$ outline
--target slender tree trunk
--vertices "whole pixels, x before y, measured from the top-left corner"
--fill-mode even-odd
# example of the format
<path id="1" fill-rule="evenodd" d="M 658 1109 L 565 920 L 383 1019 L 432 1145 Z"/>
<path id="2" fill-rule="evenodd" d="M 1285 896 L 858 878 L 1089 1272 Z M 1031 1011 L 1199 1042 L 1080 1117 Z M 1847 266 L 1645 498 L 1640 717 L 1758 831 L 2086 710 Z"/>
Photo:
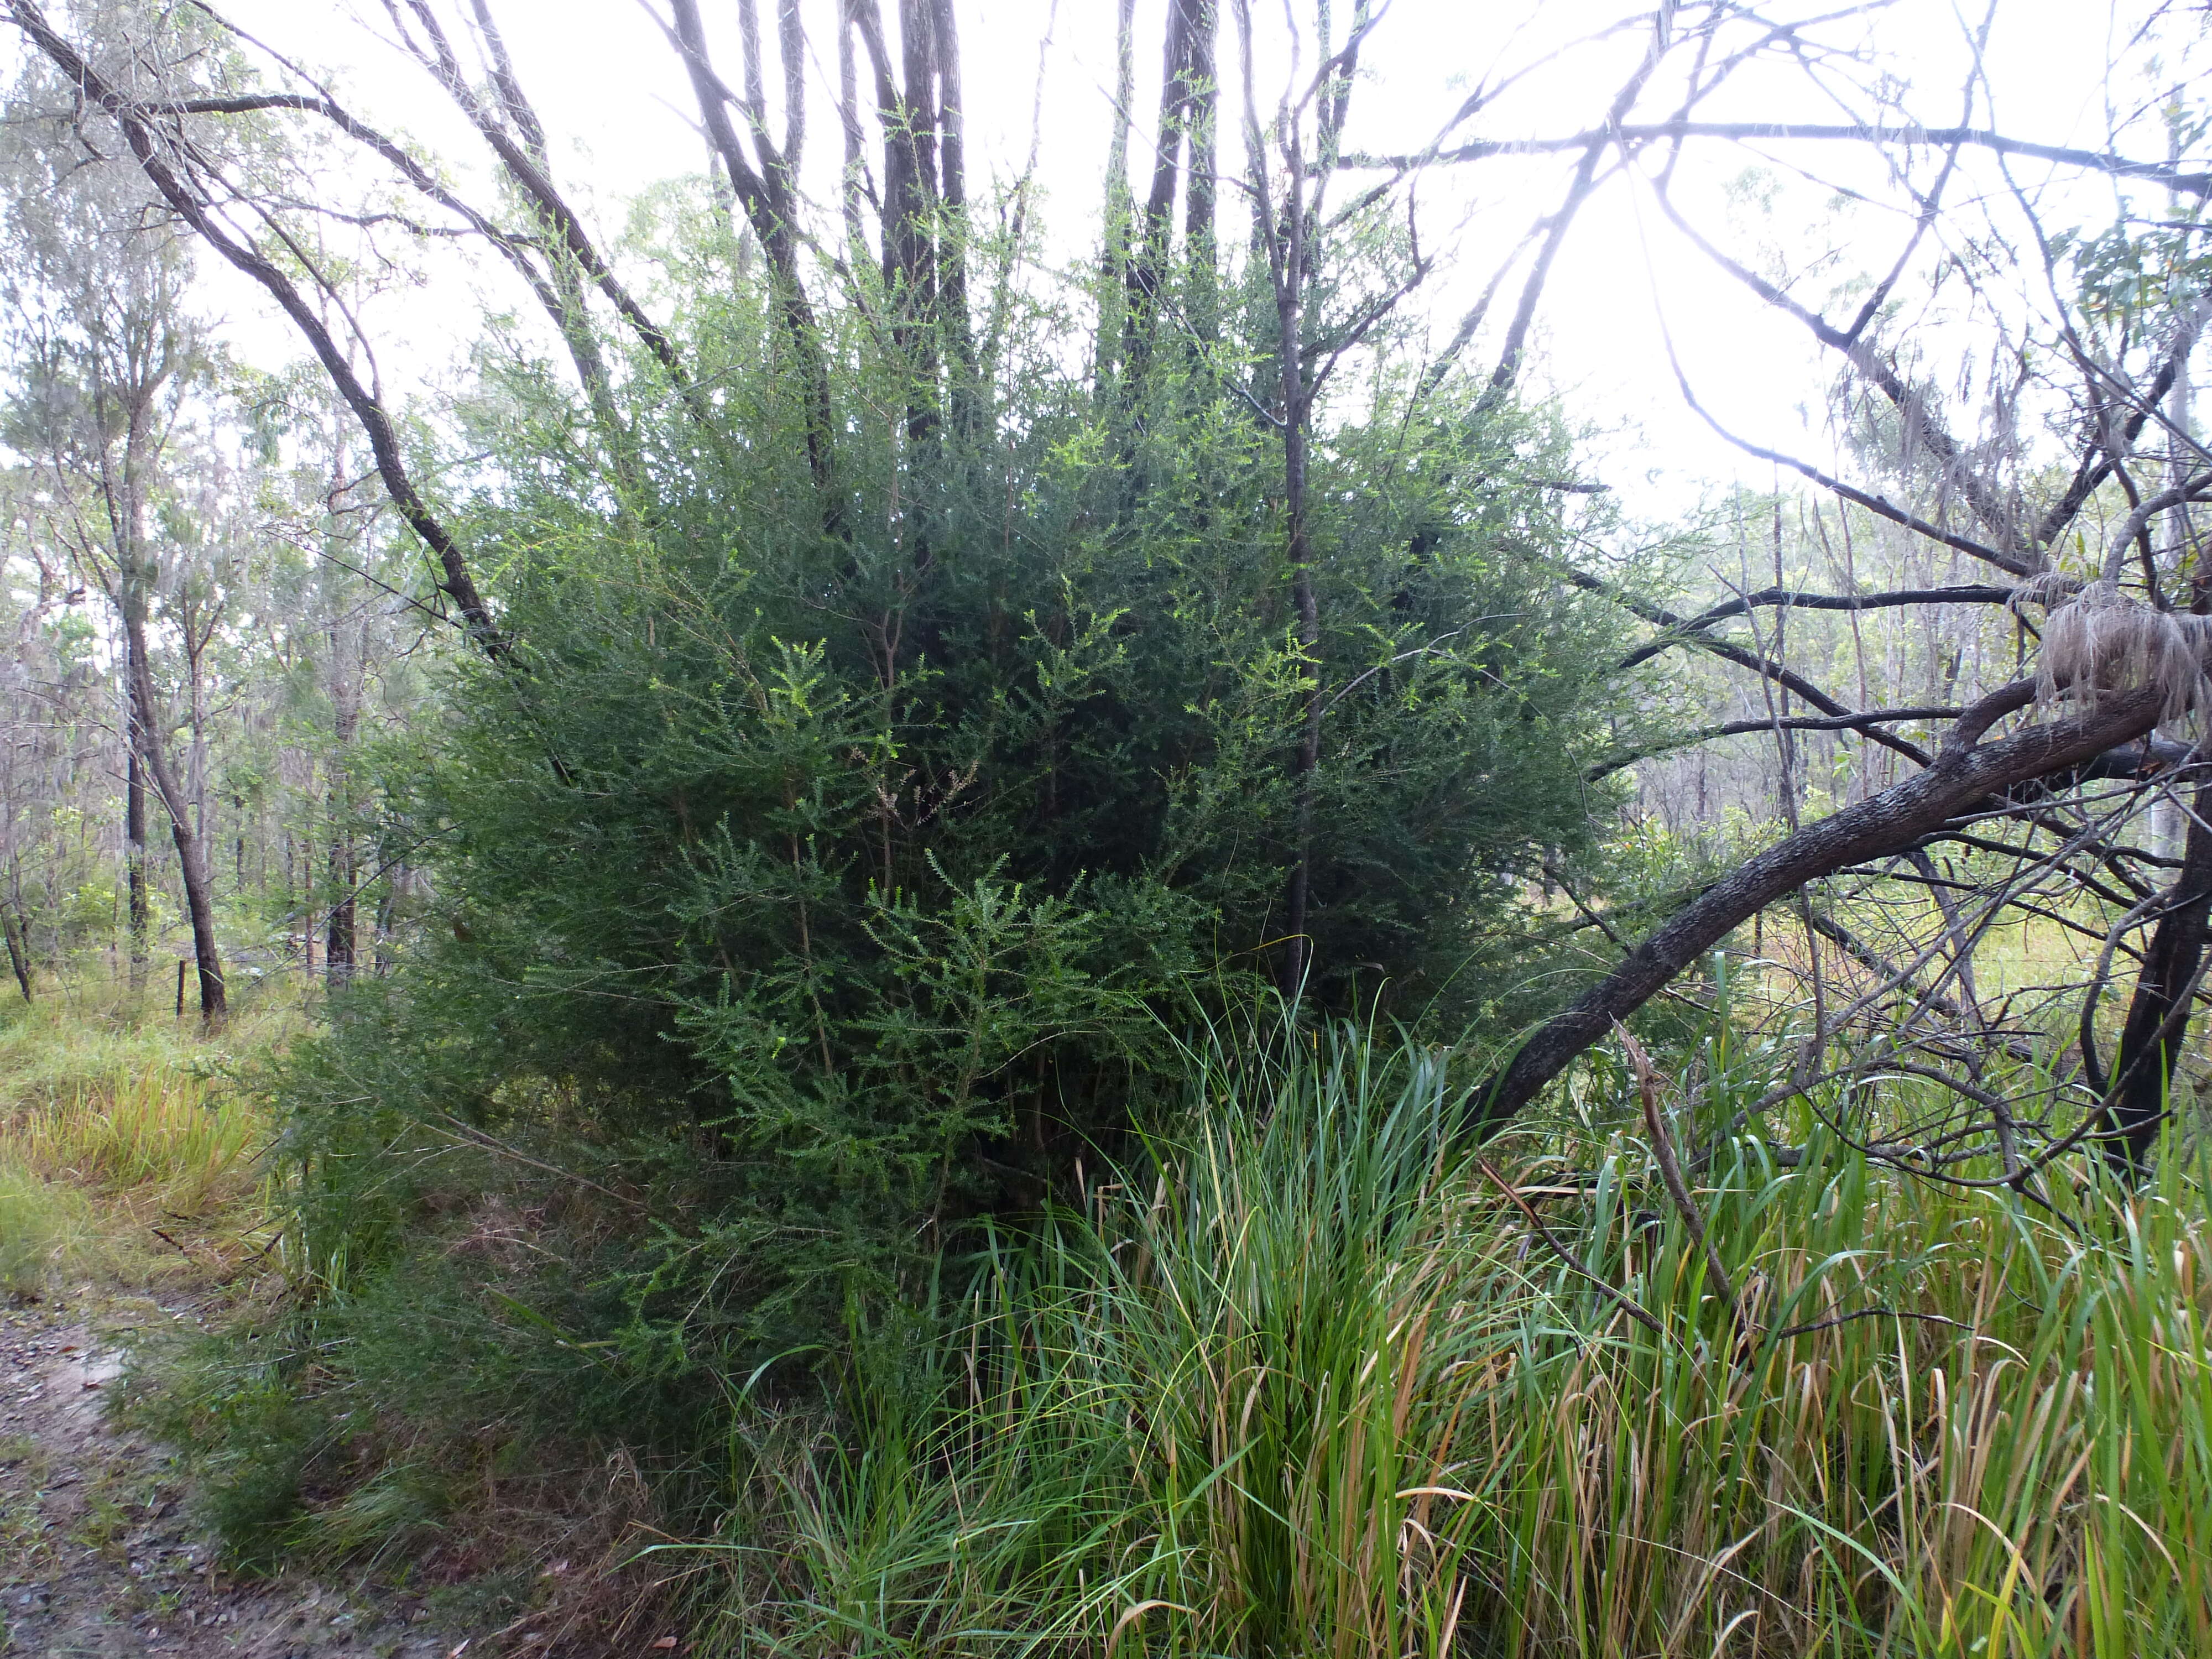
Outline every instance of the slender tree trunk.
<path id="1" fill-rule="evenodd" d="M 1292 185 L 1287 192 L 1283 275 L 1277 291 L 1282 391 L 1285 544 L 1305 690 L 1302 729 L 1295 763 L 1295 842 L 1287 896 L 1285 993 L 1294 1000 L 1302 994 L 1313 957 L 1309 937 L 1315 803 L 1322 720 L 1322 680 L 1318 605 L 1313 582 L 1307 508 L 1307 477 L 1310 409 L 1302 358 L 1305 235 L 1293 148 Z"/>
<path id="2" fill-rule="evenodd" d="M 1094 390 L 1103 394 L 1117 361 L 1122 322 L 1109 297 L 1123 293 L 1132 227 L 1133 200 L 1128 180 L 1128 150 L 1134 89 L 1134 0 L 1117 0 L 1116 85 L 1107 165 L 1101 279 L 1099 289 L 1099 330 L 1094 349 Z"/>
<path id="3" fill-rule="evenodd" d="M 336 896 L 327 915 L 325 947 L 326 979 L 333 985 L 343 983 L 352 976 L 356 957 L 356 905 L 351 891 L 356 878 L 351 838 L 343 822 L 335 817 L 340 804 L 333 799 L 334 824 L 329 858 L 329 883 Z"/>
<path id="4" fill-rule="evenodd" d="M 1170 0 L 1164 40 L 1161 97 L 1152 175 L 1141 219 L 1130 229 L 1131 245 L 1124 271 L 1124 398 L 1133 420 L 1140 420 L 1142 399 L 1154 346 L 1163 288 L 1167 279 L 1183 137 L 1189 120 L 1193 74 L 1193 45 L 1203 0 Z"/>
<path id="5" fill-rule="evenodd" d="M 932 45 L 939 125 L 939 206 L 936 225 L 939 292 L 936 319 L 951 362 L 947 400 L 956 433 L 972 436 L 984 416 L 976 378 L 976 348 L 967 283 L 969 225 L 965 183 L 965 124 L 959 41 L 953 0 L 933 0 Z"/>
<path id="6" fill-rule="evenodd" d="M 1212 343 L 1218 335 L 1218 262 L 1216 231 L 1218 79 L 1217 52 L 1218 15 L 1218 0 L 1197 0 L 1190 30 L 1185 122 L 1188 148 L 1185 182 L 1185 261 L 1188 273 L 1188 313 L 1192 331 L 1199 341 Z"/>
<path id="7" fill-rule="evenodd" d="M 28 930 L 15 913 L 0 914 L 0 932 L 4 932 L 6 946 L 11 969 L 17 981 L 24 1001 L 28 1005 L 34 998 L 28 958 Z"/>
<path id="8" fill-rule="evenodd" d="M 328 799 L 331 823 L 328 873 L 331 899 L 325 927 L 325 976 L 333 986 L 350 979 L 356 963 L 356 861 L 353 830 L 354 805 L 351 791 L 350 750 L 357 726 L 360 690 L 355 674 L 358 659 L 349 660 L 337 629 L 331 630 L 332 693 L 335 744 Z"/>
<path id="9" fill-rule="evenodd" d="M 142 673 L 137 654 L 143 647 L 146 580 L 131 552 L 119 561 L 118 587 L 125 623 L 124 661 L 126 745 L 125 828 L 129 945 L 129 988 L 134 1001 L 144 993 L 149 951 L 150 926 L 145 776 L 143 757 L 149 718 L 141 699 Z"/>
<path id="10" fill-rule="evenodd" d="M 144 774 L 140 753 L 143 740 L 135 690 L 129 693 L 131 709 L 126 722 L 131 744 L 126 764 L 125 844 L 129 973 L 130 991 L 135 1000 L 145 988 L 150 926 L 150 907 L 148 883 Z"/>
<path id="11" fill-rule="evenodd" d="M 838 36 L 839 112 L 843 147 L 840 198 L 848 258 L 858 259 L 866 242 L 863 208 L 866 173 L 865 161 L 865 129 L 860 114 L 857 58 L 854 39 L 858 27 L 852 0 L 840 0 Z"/>
<path id="12" fill-rule="evenodd" d="M 146 712 L 140 726 L 145 769 L 167 811 L 179 857 L 198 966 L 203 1019 L 211 1025 L 221 1023 L 228 1010 L 225 986 L 216 938 L 205 843 L 192 828 L 190 800 L 167 754 L 155 704 L 150 672 L 147 666 L 143 618 L 126 618 L 127 655 L 134 668 L 134 679 L 139 706 Z"/>
<path id="13" fill-rule="evenodd" d="M 793 191 L 802 120 L 803 73 L 786 75 L 790 119 L 785 152 L 775 154 L 762 132 L 753 135 L 762 165 L 756 167 L 731 118 L 721 82 L 714 74 L 696 0 L 671 0 L 674 30 L 708 137 L 727 167 L 731 185 L 767 257 L 776 303 L 805 390 L 806 455 L 827 535 L 842 542 L 848 533 L 844 501 L 836 477 L 834 421 L 829 368 L 817 319 L 804 285 Z M 804 43 L 785 35 L 786 70 L 793 70 Z"/>
<path id="14" fill-rule="evenodd" d="M 392 945 L 399 905 L 411 887 L 411 873 L 402 862 L 389 867 L 383 884 L 384 890 L 376 907 L 374 926 L 375 971 L 379 977 L 389 972 L 393 962 Z"/>

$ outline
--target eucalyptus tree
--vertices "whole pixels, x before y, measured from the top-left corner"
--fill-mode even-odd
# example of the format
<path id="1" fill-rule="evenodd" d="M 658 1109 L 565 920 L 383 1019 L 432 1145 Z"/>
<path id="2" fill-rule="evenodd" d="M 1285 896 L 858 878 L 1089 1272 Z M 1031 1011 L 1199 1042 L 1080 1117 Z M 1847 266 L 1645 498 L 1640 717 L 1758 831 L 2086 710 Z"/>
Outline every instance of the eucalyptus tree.
<path id="1" fill-rule="evenodd" d="M 226 1007 L 205 848 L 189 784 L 172 744 L 176 723 L 157 683 L 153 659 L 155 595 L 177 573 L 159 522 L 170 452 L 185 402 L 206 370 L 205 332 L 189 310 L 190 255 L 175 229 L 151 210 L 139 170 L 125 162 L 83 156 L 72 143 L 68 123 L 40 118 L 64 93 L 46 67 L 33 64 L 11 97 L 6 221 L 11 339 L 18 388 L 8 413 L 8 439 L 40 483 L 40 532 L 67 552 L 85 583 L 105 592 L 113 608 L 126 764 L 125 825 L 134 988 L 143 983 L 148 943 L 147 786 L 169 823 L 191 927 L 203 1018 L 219 1021 Z"/>

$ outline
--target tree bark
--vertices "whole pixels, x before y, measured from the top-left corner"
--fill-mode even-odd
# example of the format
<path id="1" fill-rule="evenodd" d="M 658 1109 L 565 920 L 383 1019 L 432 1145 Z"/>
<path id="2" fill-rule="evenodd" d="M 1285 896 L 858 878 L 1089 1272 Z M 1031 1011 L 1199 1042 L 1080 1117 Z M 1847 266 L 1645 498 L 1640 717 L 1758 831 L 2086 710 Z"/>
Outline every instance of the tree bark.
<path id="1" fill-rule="evenodd" d="M 1185 171 L 1185 256 L 1189 287 L 1188 309 L 1192 332 L 1201 341 L 1212 343 L 1218 334 L 1218 259 L 1216 238 L 1218 9 L 1217 0 L 1197 0 L 1190 28 L 1184 129 L 1188 148 Z"/>
<path id="2" fill-rule="evenodd" d="M 141 732 L 144 764 L 169 817 L 192 930 L 203 1018 L 210 1025 L 219 1024 L 227 1012 L 226 988 L 216 938 L 209 870 L 204 843 L 192 826 L 189 798 L 171 763 L 157 714 L 150 671 L 147 665 L 143 618 L 127 618 L 128 653 L 137 697 L 146 714 Z"/>
<path id="3" fill-rule="evenodd" d="M 1170 0 L 1165 31 L 1160 110 L 1156 131 L 1154 167 L 1141 218 L 1130 230 L 1130 244 L 1123 276 L 1125 289 L 1122 356 L 1125 366 L 1124 405 L 1138 420 L 1154 344 L 1161 291 L 1168 269 L 1183 137 L 1188 125 L 1193 72 L 1193 41 L 1203 0 Z"/>
<path id="4" fill-rule="evenodd" d="M 126 700 L 129 703 L 125 824 L 129 950 L 129 988 L 134 999 L 144 992 L 146 980 L 150 927 L 150 906 L 148 880 L 144 775 L 141 755 L 143 749 L 143 720 L 137 706 L 136 672 L 127 671 Z"/>
<path id="5" fill-rule="evenodd" d="M 1094 391 L 1103 394 L 1117 362 L 1122 323 L 1108 297 L 1121 291 L 1132 233 L 1133 199 L 1128 179 L 1128 150 L 1134 89 L 1133 0 L 1117 0 L 1116 87 L 1108 153 L 1099 294 L 1099 329 L 1094 349 Z"/>
<path id="6" fill-rule="evenodd" d="M 365 653 L 365 641 L 356 641 L 362 648 L 349 652 L 343 629 L 332 628 L 330 636 L 334 742 L 328 797 L 331 831 L 327 874 L 331 898 L 325 924 L 325 978 L 335 986 L 351 977 L 356 961 L 356 902 L 357 859 L 354 832 L 355 802 L 352 787 L 351 752 L 357 729 L 361 696 L 360 674 Z"/>
<path id="7" fill-rule="evenodd" d="M 1895 854 L 2007 789 L 2090 761 L 2106 750 L 2140 737 L 2155 726 L 2162 695 L 2155 687 L 2106 695 L 2092 708 L 1983 743 L 1989 726 L 2033 701 L 2033 682 L 2021 681 L 2001 689 L 1969 708 L 1926 770 L 1802 830 L 1736 869 L 1638 945 L 1606 978 L 1567 1009 L 1545 1023 L 1491 1079 L 1479 1097 L 1470 1126 L 1478 1135 L 1495 1134 L 1579 1054 L 1753 915 L 1808 883 L 1849 865 Z"/>
<path id="8" fill-rule="evenodd" d="M 33 989 L 29 964 L 27 929 L 14 913 L 0 913 L 0 933 L 3 933 L 11 969 L 27 1005 L 33 1001 Z"/>
<path id="9" fill-rule="evenodd" d="M 2140 968 L 2114 1059 L 2105 1111 L 2105 1155 L 2114 1173 L 2126 1179 L 2142 1173 L 2167 1114 L 2172 1082 L 2187 1031 L 2166 1030 L 2180 1001 L 2190 995 L 2212 927 L 2212 833 L 2205 816 L 2212 811 L 2212 778 L 2196 786 L 2182 859 Z"/>

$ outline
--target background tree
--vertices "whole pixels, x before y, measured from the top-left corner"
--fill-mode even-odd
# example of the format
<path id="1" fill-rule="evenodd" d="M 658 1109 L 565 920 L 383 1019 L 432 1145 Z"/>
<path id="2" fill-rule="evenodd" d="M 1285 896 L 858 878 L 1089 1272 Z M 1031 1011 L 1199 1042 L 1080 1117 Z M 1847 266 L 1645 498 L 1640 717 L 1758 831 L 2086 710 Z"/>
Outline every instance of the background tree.
<path id="1" fill-rule="evenodd" d="M 65 130 L 24 123 L 18 128 L 9 223 L 19 355 L 26 386 L 12 412 L 11 443 L 39 460 L 46 487 L 42 516 L 46 532 L 67 549 L 83 582 L 104 590 L 115 610 L 125 706 L 125 807 L 133 985 L 143 983 L 149 930 L 145 792 L 150 780 L 172 833 L 191 922 L 203 1018 L 219 1021 L 224 1011 L 224 986 L 204 850 L 185 774 L 175 764 L 173 719 L 154 680 L 149 633 L 164 568 L 156 516 L 165 482 L 164 460 L 189 381 L 202 371 L 204 344 L 182 299 L 189 272 L 183 249 L 166 226 L 147 222 L 135 169 L 78 164 L 66 158 Z M 39 80 L 25 90 L 32 101 L 53 97 L 52 83 Z M 187 656 L 196 654 L 197 620 L 186 614 Z"/>

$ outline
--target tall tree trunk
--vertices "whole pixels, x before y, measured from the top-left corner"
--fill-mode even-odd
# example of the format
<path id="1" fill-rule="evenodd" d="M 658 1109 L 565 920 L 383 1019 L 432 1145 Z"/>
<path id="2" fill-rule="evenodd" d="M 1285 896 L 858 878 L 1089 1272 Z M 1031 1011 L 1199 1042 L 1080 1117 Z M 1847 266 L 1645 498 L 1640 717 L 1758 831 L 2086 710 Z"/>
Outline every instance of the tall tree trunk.
<path id="1" fill-rule="evenodd" d="M 1094 389 L 1103 394 L 1118 362 L 1125 305 L 1119 308 L 1109 301 L 1124 292 L 1126 266 L 1131 239 L 1133 202 L 1128 179 L 1128 150 L 1134 89 L 1134 0 L 1117 0 L 1116 87 L 1107 165 L 1099 304 L 1099 330 L 1094 349 Z"/>
<path id="2" fill-rule="evenodd" d="M 389 972 L 393 962 L 392 941 L 401 902 L 411 889 L 411 872 L 404 862 L 389 866 L 375 912 L 374 926 L 375 973 L 380 976 Z"/>
<path id="3" fill-rule="evenodd" d="M 1185 174 L 1185 261 L 1188 274 L 1188 312 L 1192 331 L 1200 342 L 1212 343 L 1218 334 L 1216 198 L 1218 92 L 1217 44 L 1218 14 L 1217 0 L 1198 0 L 1190 28 L 1185 129 L 1188 150 Z"/>
<path id="4" fill-rule="evenodd" d="M 28 958 L 28 931 L 16 912 L 0 913 L 0 932 L 3 932 L 10 965 L 26 1005 L 33 1001 L 33 991 Z"/>
<path id="5" fill-rule="evenodd" d="M 356 878 L 353 844 L 348 826 L 337 815 L 343 807 L 335 794 L 331 803 L 334 819 L 329 855 L 328 877 L 331 890 L 337 895 L 327 914 L 325 929 L 325 977 L 331 985 L 342 984 L 352 977 L 356 957 L 356 905 L 352 891 Z"/>
<path id="6" fill-rule="evenodd" d="M 1153 172 L 1141 219 L 1131 228 L 1131 246 L 1124 272 L 1125 296 L 1123 354 L 1125 407 L 1140 422 L 1142 398 L 1154 346 L 1163 287 L 1167 278 L 1183 138 L 1189 119 L 1194 69 L 1193 45 L 1205 0 L 1170 0 L 1164 46 L 1161 102 L 1157 129 Z"/>
<path id="7" fill-rule="evenodd" d="M 939 290 L 935 316 L 954 370 L 949 395 L 957 430 L 969 430 L 975 412 L 975 349 L 966 282 L 968 228 L 965 185 L 965 133 L 959 46 L 953 0 L 932 0 L 931 49 L 940 135 L 939 161 L 940 207 L 935 226 Z"/>
<path id="8" fill-rule="evenodd" d="M 1309 938 L 1314 817 L 1323 705 L 1318 605 L 1313 582 L 1307 496 L 1310 408 L 1303 357 L 1306 241 L 1297 148 L 1292 143 L 1277 298 L 1279 325 L 1279 374 L 1281 382 L 1285 550 L 1297 623 L 1304 693 L 1302 727 L 1294 767 L 1294 845 L 1286 899 L 1288 949 L 1284 970 L 1284 994 L 1294 1000 L 1302 994 L 1313 957 Z"/>
<path id="9" fill-rule="evenodd" d="M 129 708 L 126 722 L 128 742 L 125 822 L 130 991 L 135 1000 L 145 988 L 150 926 L 150 907 L 148 881 L 144 773 L 141 756 L 143 741 L 142 718 L 137 707 L 136 674 L 126 663 L 130 690 L 126 694 Z"/>
<path id="10" fill-rule="evenodd" d="M 168 816 L 179 863 L 194 943 L 203 1018 L 211 1025 L 221 1023 L 228 1010 L 225 984 L 216 939 L 209 868 L 204 842 L 192 826 L 189 798 L 170 761 L 155 708 L 143 617 L 126 617 L 127 659 L 131 663 L 138 704 L 144 712 L 140 732 L 145 768 Z"/>
<path id="11" fill-rule="evenodd" d="M 328 877 L 332 896 L 325 926 L 325 977 L 334 987 L 351 978 L 356 961 L 356 865 L 350 758 L 357 723 L 361 692 L 356 675 L 360 656 L 349 659 L 339 629 L 332 629 L 331 636 L 335 743 L 328 795 L 331 822 Z"/>
<path id="12" fill-rule="evenodd" d="M 145 991 L 150 937 L 150 896 L 149 884 L 144 754 L 149 714 L 142 699 L 141 686 L 148 681 L 137 656 L 143 650 L 144 624 L 150 584 L 134 546 L 118 549 L 118 596 L 125 626 L 124 659 L 126 750 L 125 828 L 129 945 L 129 988 L 134 1001 Z M 128 507 L 118 522 L 124 527 L 122 538 L 134 540 Z"/>

